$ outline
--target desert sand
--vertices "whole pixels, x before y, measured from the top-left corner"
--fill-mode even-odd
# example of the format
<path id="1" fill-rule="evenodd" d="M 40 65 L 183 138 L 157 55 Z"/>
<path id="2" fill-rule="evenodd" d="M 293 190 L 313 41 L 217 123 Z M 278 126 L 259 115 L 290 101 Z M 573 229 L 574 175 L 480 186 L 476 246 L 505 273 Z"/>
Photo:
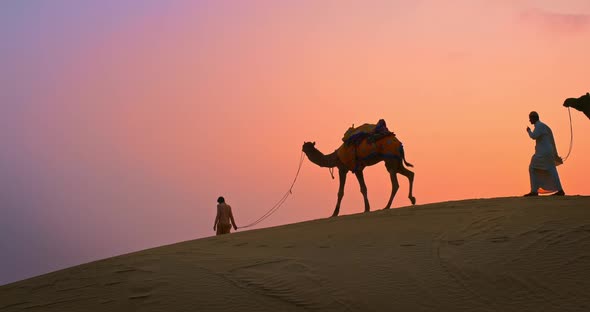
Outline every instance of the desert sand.
<path id="1" fill-rule="evenodd" d="M 475 199 L 430 204 L 323 219 L 257 230 L 245 231 L 218 237 L 209 237 L 151 249 L 89 263 L 0 287 L 0 311 L 351 311 L 590 311 L 590 197 L 586 196 Z M 326 214 L 331 214 L 331 207 L 325 207 Z"/>

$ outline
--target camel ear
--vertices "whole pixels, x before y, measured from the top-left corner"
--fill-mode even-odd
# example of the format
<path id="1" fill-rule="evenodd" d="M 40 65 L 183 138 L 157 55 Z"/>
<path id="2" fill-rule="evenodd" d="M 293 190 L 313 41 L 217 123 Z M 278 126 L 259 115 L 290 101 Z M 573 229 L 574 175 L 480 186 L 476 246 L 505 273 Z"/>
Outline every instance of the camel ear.
<path id="1" fill-rule="evenodd" d="M 316 141 L 312 142 L 312 144 L 314 147 L 316 143 L 314 142 Z"/>
<path id="2" fill-rule="evenodd" d="M 587 91 L 586 96 L 590 96 L 590 92 L 588 92 Z"/>

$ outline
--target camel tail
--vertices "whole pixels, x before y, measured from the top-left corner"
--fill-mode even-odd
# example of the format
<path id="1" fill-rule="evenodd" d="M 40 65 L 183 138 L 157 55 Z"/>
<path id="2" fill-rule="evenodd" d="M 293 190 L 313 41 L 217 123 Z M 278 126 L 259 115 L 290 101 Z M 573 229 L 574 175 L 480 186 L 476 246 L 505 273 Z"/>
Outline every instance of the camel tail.
<path id="1" fill-rule="evenodd" d="M 405 157 L 405 153 L 403 148 L 403 144 L 400 148 L 400 152 L 401 156 L 402 159 L 404 164 L 408 167 L 414 167 L 413 164 L 410 163 L 406 161 Z"/>

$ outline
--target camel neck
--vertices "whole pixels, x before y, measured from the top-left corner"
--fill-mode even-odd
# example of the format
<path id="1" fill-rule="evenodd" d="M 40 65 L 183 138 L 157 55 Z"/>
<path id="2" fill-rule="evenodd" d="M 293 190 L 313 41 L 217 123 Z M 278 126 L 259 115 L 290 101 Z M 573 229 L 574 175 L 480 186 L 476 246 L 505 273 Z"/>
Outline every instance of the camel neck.
<path id="1" fill-rule="evenodd" d="M 318 150 L 314 149 L 309 151 L 305 152 L 310 161 L 321 167 L 329 167 L 329 168 L 337 166 L 337 162 L 336 151 L 331 154 L 327 155 L 325 155 Z"/>

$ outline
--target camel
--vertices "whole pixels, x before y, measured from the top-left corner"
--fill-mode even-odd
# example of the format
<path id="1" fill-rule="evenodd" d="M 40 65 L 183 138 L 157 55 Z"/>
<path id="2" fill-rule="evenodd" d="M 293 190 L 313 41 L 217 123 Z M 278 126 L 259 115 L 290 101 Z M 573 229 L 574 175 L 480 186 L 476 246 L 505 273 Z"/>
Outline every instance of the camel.
<path id="1" fill-rule="evenodd" d="M 353 149 L 354 159 L 361 159 L 358 155 L 356 147 L 343 145 L 331 154 L 325 155 L 315 148 L 315 142 L 304 142 L 302 150 L 311 162 L 321 167 L 333 168 L 336 167 L 339 173 L 339 187 L 337 201 L 335 209 L 331 217 L 334 217 L 338 215 L 343 196 L 347 173 L 351 171 L 355 174 L 360 186 L 360 190 L 363 196 L 365 208 L 364 212 L 370 212 L 370 207 L 367 194 L 367 187 L 364 180 L 363 171 L 364 167 L 374 165 L 382 161 L 385 161 L 385 166 L 390 175 L 392 189 L 390 197 L 384 210 L 390 208 L 394 197 L 399 187 L 397 176 L 397 172 L 407 177 L 409 181 L 409 198 L 413 206 L 417 200 L 412 196 L 414 173 L 403 166 L 413 167 L 413 165 L 405 161 L 403 147 L 400 142 L 396 139 L 394 133 L 393 135 L 384 137 L 373 143 L 368 143 L 366 138 L 361 143 L 372 148 L 379 142 L 397 143 L 397 150 L 396 155 L 383 153 L 374 149 L 370 152 L 369 157 L 365 157 L 362 162 L 352 168 L 347 164 L 346 160 L 341 160 L 342 156 L 342 152 Z"/>
<path id="2" fill-rule="evenodd" d="M 567 107 L 571 107 L 579 111 L 582 111 L 590 120 L 590 93 L 587 93 L 578 98 L 567 98 L 564 102 L 563 106 Z"/>

